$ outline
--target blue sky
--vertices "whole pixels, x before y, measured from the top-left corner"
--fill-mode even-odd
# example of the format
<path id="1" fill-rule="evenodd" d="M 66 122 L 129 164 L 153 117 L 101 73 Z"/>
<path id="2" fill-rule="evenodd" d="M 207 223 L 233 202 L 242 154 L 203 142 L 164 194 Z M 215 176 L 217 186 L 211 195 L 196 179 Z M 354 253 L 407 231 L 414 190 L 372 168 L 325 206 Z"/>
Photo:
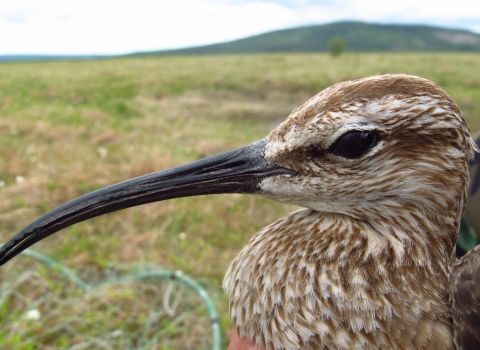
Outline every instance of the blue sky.
<path id="1" fill-rule="evenodd" d="M 407 0 L 397 1 L 359 0 L 320 1 L 308 0 L 28 0 L 1 0 L 0 11 L 0 54 L 114 54 L 202 45 L 236 39 L 273 30 L 306 25 L 327 23 L 340 20 L 356 20 L 380 23 L 426 24 L 465 29 L 480 33 L 480 0 Z"/>

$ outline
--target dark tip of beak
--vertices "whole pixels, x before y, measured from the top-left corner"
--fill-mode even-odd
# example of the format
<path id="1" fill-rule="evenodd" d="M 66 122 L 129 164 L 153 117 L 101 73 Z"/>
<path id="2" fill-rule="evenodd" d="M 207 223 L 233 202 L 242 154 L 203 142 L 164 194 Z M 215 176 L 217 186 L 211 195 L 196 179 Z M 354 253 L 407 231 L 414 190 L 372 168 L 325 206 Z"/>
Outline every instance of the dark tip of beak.
<path id="1" fill-rule="evenodd" d="M 148 203 L 175 198 L 210 194 L 231 193 L 240 193 L 261 194 L 258 184 L 266 177 L 281 175 L 295 175 L 296 173 L 278 165 L 267 162 L 264 157 L 266 140 L 264 139 L 241 148 L 226 152 L 176 167 L 142 176 L 103 188 L 77 198 L 60 206 L 44 215 L 29 225 L 17 234 L 0 249 L 0 266 L 21 252 L 42 239 L 64 228 L 85 220 L 111 212 Z"/>

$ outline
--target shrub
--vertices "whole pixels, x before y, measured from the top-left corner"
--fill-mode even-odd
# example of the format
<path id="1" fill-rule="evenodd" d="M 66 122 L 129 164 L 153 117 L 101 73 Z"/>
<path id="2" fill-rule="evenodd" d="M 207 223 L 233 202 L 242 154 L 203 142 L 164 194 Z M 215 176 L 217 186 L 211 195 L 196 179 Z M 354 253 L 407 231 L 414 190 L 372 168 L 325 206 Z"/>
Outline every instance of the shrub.
<path id="1" fill-rule="evenodd" d="M 344 51 L 346 44 L 346 39 L 343 37 L 339 36 L 335 36 L 330 39 L 329 44 L 329 51 L 332 56 L 338 56 Z"/>

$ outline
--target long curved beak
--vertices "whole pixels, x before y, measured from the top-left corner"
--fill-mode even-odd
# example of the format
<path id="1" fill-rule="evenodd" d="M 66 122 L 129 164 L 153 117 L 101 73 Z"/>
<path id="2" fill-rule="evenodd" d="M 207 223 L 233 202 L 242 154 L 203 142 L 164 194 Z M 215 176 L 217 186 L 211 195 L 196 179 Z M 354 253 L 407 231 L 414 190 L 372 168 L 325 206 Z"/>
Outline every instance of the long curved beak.
<path id="1" fill-rule="evenodd" d="M 266 177 L 286 174 L 295 175 L 296 173 L 278 165 L 267 162 L 264 157 L 266 140 L 264 139 L 246 146 L 176 167 L 142 176 L 106 187 L 74 199 L 49 212 L 33 222 L 17 234 L 0 249 L 0 265 L 2 265 L 27 248 L 46 237 L 64 228 L 85 220 L 108 213 L 123 209 L 148 203 L 170 199 L 191 196 L 226 193 L 240 193 L 261 194 L 258 184 Z"/>

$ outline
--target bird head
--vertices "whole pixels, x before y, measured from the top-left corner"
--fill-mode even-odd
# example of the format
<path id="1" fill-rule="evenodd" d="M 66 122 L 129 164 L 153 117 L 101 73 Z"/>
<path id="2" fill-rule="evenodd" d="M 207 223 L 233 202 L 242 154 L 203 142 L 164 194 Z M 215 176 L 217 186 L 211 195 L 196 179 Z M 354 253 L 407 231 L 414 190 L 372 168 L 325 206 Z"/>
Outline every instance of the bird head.
<path id="1" fill-rule="evenodd" d="M 374 226 L 379 222 L 391 225 L 404 219 L 416 231 L 422 231 L 421 225 L 428 226 L 433 224 L 434 228 L 440 227 L 454 241 L 464 206 L 468 181 L 468 161 L 477 149 L 457 106 L 441 88 L 426 79 L 405 75 L 384 75 L 336 84 L 324 90 L 293 111 L 289 117 L 268 135 L 265 156 L 266 160 L 296 172 L 297 176 L 277 176 L 264 179 L 259 185 L 267 197 L 324 212 L 344 214 L 357 219 L 364 220 Z"/>
<path id="2" fill-rule="evenodd" d="M 241 148 L 170 169 L 146 175 L 104 188 L 70 201 L 39 218 L 16 235 L 0 251 L 0 265 L 36 242 L 66 227 L 87 219 L 114 211 L 151 202 L 180 197 L 222 193 L 250 193 L 324 212 L 343 214 L 372 223 L 378 218 L 397 220 L 399 211 L 404 213 L 405 219 L 414 222 L 422 213 L 429 217 L 443 211 L 447 213 L 441 224 L 447 225 L 449 231 L 455 231 L 462 213 L 468 179 L 467 164 L 476 148 L 466 125 L 454 103 L 442 89 L 425 79 L 403 75 L 386 75 L 340 83 L 324 90 L 298 108 L 266 138 Z"/>

